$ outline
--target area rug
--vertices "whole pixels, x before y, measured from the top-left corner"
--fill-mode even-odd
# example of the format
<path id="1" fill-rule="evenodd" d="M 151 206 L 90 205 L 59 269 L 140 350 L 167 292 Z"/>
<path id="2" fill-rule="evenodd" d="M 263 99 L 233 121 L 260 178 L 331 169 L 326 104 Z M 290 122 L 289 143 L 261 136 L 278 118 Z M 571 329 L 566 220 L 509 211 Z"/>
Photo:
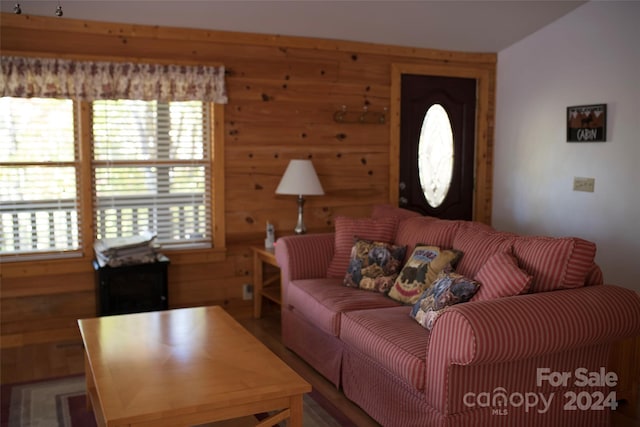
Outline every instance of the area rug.
<path id="1" fill-rule="evenodd" d="M 85 376 L 73 376 L 50 380 L 2 386 L 1 395 L 2 404 L 1 427 L 96 427 L 96 423 L 92 412 L 86 410 Z M 355 425 L 334 406 L 317 392 L 313 391 L 303 397 L 304 415 L 303 423 L 304 427 L 335 427 L 346 426 L 355 427 Z M 255 418 L 235 420 L 226 422 L 206 424 L 206 427 L 241 427 L 247 423 L 255 425 L 255 420 L 265 418 L 267 414 L 256 414 Z M 285 422 L 278 425 L 282 427 L 287 426 Z"/>

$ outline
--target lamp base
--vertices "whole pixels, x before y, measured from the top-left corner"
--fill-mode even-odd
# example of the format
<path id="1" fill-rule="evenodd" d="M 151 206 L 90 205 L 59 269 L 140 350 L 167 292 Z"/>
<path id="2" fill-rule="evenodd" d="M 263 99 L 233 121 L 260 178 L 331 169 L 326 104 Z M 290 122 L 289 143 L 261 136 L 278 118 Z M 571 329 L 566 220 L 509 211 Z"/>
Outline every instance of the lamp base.
<path id="1" fill-rule="evenodd" d="M 303 208 L 305 201 L 305 200 L 302 195 L 298 195 L 298 213 L 297 224 L 294 230 L 295 234 L 305 234 L 306 232 L 306 228 L 303 219 Z"/>

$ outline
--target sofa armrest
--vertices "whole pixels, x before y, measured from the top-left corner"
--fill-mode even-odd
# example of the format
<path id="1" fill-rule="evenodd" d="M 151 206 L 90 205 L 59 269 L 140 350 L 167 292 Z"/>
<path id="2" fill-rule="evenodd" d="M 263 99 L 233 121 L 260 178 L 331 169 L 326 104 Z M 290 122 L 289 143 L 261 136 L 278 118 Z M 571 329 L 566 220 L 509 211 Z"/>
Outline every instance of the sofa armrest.
<path id="1" fill-rule="evenodd" d="M 275 246 L 275 252 L 276 260 L 281 270 L 281 277 L 283 302 L 287 301 L 286 294 L 289 282 L 293 280 L 319 278 L 325 278 L 327 275 L 327 269 L 333 257 L 334 251 L 334 233 L 325 233 L 323 234 L 311 234 L 287 236 L 279 238 Z"/>
<path id="2" fill-rule="evenodd" d="M 598 286 L 531 294 L 456 305 L 451 307 L 436 321 L 428 343 L 426 374 L 430 384 L 426 397 L 437 405 L 448 383 L 448 371 L 452 365 L 485 365 L 534 358 L 539 356 L 602 344 L 640 335 L 640 299 L 634 291 L 614 285 Z"/>

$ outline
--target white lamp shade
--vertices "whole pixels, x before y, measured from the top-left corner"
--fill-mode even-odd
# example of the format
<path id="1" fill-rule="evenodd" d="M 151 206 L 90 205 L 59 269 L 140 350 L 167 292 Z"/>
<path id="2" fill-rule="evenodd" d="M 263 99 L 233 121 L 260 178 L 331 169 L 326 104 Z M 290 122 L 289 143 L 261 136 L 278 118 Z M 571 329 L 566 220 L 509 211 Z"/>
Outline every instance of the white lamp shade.
<path id="1" fill-rule="evenodd" d="M 324 192 L 312 163 L 310 160 L 291 160 L 276 190 L 276 194 L 291 195 L 324 195 Z"/>

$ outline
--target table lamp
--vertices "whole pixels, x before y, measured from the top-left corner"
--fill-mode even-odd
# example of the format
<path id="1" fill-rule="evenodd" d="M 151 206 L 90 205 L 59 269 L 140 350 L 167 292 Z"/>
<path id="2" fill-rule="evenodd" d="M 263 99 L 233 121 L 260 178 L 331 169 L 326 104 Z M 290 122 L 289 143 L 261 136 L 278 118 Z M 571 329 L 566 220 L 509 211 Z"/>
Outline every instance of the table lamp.
<path id="1" fill-rule="evenodd" d="M 308 195 L 325 195 L 312 163 L 310 160 L 291 160 L 276 190 L 276 194 L 289 195 L 298 195 L 298 216 L 296 228 L 294 230 L 296 234 L 304 234 L 306 230 L 303 219 L 303 206 L 305 201 L 303 196 Z"/>

